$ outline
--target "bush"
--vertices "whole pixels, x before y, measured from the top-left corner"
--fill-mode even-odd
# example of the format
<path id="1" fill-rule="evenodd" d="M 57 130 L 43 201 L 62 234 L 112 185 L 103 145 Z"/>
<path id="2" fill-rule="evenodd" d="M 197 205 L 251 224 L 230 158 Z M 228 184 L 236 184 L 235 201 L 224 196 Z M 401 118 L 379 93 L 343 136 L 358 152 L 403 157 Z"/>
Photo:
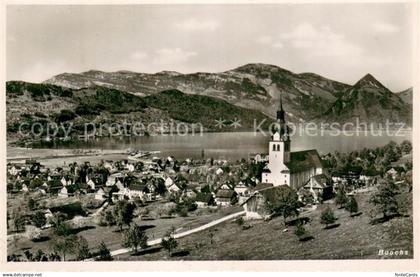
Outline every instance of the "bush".
<path id="1" fill-rule="evenodd" d="M 197 204 L 191 199 L 187 199 L 182 202 L 178 202 L 175 209 L 175 212 L 184 217 L 188 216 L 188 212 L 195 211 L 197 208 Z"/>
<path id="2" fill-rule="evenodd" d="M 345 206 L 348 200 L 344 186 L 340 185 L 342 186 L 339 186 L 337 192 L 335 200 L 336 205 L 337 205 L 341 208 L 343 208 L 344 204 Z"/>
<path id="3" fill-rule="evenodd" d="M 173 229 L 169 231 L 168 231 L 165 236 L 166 237 L 162 238 L 161 245 L 169 254 L 170 256 L 172 255 L 172 251 L 177 248 L 178 244 L 178 243 L 173 236 L 174 231 Z"/>
<path id="4" fill-rule="evenodd" d="M 396 197 L 399 193 L 399 189 L 397 185 L 393 182 L 389 182 L 379 186 L 378 192 L 372 195 L 369 201 L 373 204 L 378 207 L 383 214 L 383 219 L 392 214 L 398 214 L 399 210 L 399 206 Z"/>
<path id="5" fill-rule="evenodd" d="M 351 215 L 358 212 L 358 204 L 354 196 L 351 196 L 345 207 L 346 210 L 350 212 L 350 216 Z"/>
<path id="6" fill-rule="evenodd" d="M 76 216 L 86 216 L 86 213 L 82 206 L 83 205 L 79 202 L 75 202 L 75 203 L 68 204 L 51 208 L 50 207 L 51 212 L 55 213 L 58 212 L 64 214 L 65 214 L 68 219 L 71 219 Z"/>
<path id="7" fill-rule="evenodd" d="M 328 207 L 322 212 L 321 217 L 321 224 L 325 224 L 326 225 L 326 229 L 330 224 L 333 224 L 336 220 L 334 213 L 330 207 Z"/>
<path id="8" fill-rule="evenodd" d="M 40 228 L 46 224 L 47 222 L 47 220 L 43 212 L 41 211 L 37 211 L 33 217 L 32 219 L 33 223 L 36 227 Z"/>
<path id="9" fill-rule="evenodd" d="M 28 201 L 28 207 L 30 210 L 34 210 L 36 207 L 36 203 L 34 199 L 32 198 L 31 197 Z"/>
<path id="10" fill-rule="evenodd" d="M 294 232 L 295 235 L 299 237 L 305 235 L 306 233 L 306 229 L 305 229 L 303 224 L 298 224 Z"/>
<path id="11" fill-rule="evenodd" d="M 109 250 L 106 245 L 104 241 L 102 241 L 99 248 L 98 255 L 95 259 L 97 261 L 112 261 L 113 259 Z"/>
<path id="12" fill-rule="evenodd" d="M 245 223 L 243 218 L 242 217 L 238 219 L 235 221 L 239 226 L 245 225 L 243 224 Z"/>
<path id="13" fill-rule="evenodd" d="M 91 252 L 90 254 L 89 246 L 87 240 L 83 237 L 81 236 L 77 238 L 77 239 L 75 247 L 75 252 L 77 260 L 83 260 L 87 259 L 91 257 Z"/>

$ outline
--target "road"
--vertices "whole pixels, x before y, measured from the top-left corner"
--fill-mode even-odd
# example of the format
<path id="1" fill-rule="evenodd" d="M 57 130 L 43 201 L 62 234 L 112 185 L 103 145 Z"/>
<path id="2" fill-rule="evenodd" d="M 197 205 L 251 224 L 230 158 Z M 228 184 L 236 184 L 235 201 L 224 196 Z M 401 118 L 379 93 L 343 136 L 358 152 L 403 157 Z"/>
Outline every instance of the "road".
<path id="1" fill-rule="evenodd" d="M 245 211 L 241 211 L 233 214 L 228 215 L 219 219 L 215 220 L 201 226 L 184 232 L 178 233 L 174 235 L 174 238 L 181 238 L 192 234 L 198 232 L 205 230 L 224 222 L 235 218 L 245 214 Z M 115 256 L 123 254 L 132 251 L 130 248 L 123 248 L 115 250 L 114 250 L 110 252 L 111 256 Z M 162 238 L 157 238 L 159 239 L 149 240 L 147 243 L 148 246 L 151 246 L 160 244 L 162 240 Z M 94 259 L 89 259 L 86 261 L 91 261 Z"/>

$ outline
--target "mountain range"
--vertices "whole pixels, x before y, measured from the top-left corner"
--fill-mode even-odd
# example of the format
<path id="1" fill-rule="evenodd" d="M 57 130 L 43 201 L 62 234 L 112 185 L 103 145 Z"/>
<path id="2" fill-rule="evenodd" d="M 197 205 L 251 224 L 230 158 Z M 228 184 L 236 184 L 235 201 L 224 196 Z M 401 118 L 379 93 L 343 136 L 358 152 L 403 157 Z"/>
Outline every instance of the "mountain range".
<path id="1" fill-rule="evenodd" d="M 259 111 L 274 118 L 281 94 L 288 120 L 295 122 L 314 120 L 333 122 L 337 116 L 342 121 L 352 121 L 357 115 L 361 121 L 372 123 L 384 122 L 391 114 L 390 120 L 397 120 L 411 124 L 411 106 L 409 93 L 405 92 L 397 94 L 391 92 L 372 76 L 368 74 L 352 86 L 347 84 L 329 79 L 313 73 L 303 73 L 297 74 L 277 66 L 265 64 L 248 64 L 228 71 L 217 73 L 201 73 L 183 74 L 171 71 L 165 71 L 154 74 L 137 73 L 128 71 L 106 72 L 92 70 L 78 74 L 64 73 L 45 81 L 44 83 L 77 89 L 93 86 L 103 86 L 128 92 L 140 96 L 152 95 L 164 90 L 176 89 L 187 94 L 203 95 L 222 99 L 234 105 Z M 373 110 L 380 113 L 372 115 Z M 377 97 L 382 100 L 372 101 Z"/>
<path id="2" fill-rule="evenodd" d="M 231 120 L 236 117 L 244 117 L 243 128 L 252 128 L 251 115 L 259 119 L 274 119 L 281 95 L 287 119 L 292 122 L 352 122 L 357 118 L 362 122 L 378 124 L 387 120 L 412 124 L 412 88 L 394 94 L 369 73 L 353 85 L 332 80 L 313 73 L 295 73 L 273 65 L 253 63 L 220 73 L 207 73 L 201 72 L 186 74 L 170 71 L 164 71 L 153 74 L 139 73 L 128 71 L 106 72 L 94 70 L 80 73 L 65 73 L 57 75 L 39 84 L 16 81 L 7 81 L 7 103 L 8 129 L 13 130 L 17 122 L 22 119 L 22 115 L 38 118 L 34 113 L 42 114 L 47 121 L 60 115 L 63 110 L 73 113 L 71 120 L 76 122 L 94 118 L 99 121 L 104 119 L 113 120 L 117 118 L 128 117 L 145 120 L 170 119 L 183 122 L 195 122 L 199 120 L 205 122 L 205 127 L 211 130 L 215 119 L 221 117 Z"/>

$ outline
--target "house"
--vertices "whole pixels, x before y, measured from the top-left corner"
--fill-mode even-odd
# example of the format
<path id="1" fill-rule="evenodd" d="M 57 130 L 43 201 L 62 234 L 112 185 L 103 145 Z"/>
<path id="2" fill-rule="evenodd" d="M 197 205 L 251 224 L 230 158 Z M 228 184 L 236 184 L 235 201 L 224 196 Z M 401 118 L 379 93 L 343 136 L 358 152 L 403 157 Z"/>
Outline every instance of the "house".
<path id="1" fill-rule="evenodd" d="M 45 189 L 41 187 L 38 187 L 37 190 L 41 195 L 46 195 L 47 193 Z"/>
<path id="2" fill-rule="evenodd" d="M 215 171 L 216 175 L 220 175 L 224 173 L 223 169 L 221 168 L 219 168 Z"/>
<path id="3" fill-rule="evenodd" d="M 173 166 L 175 162 L 175 157 L 173 156 L 168 156 L 166 159 L 165 163 L 170 165 Z"/>
<path id="4" fill-rule="evenodd" d="M 72 185 L 67 185 L 69 186 L 64 186 L 60 189 L 58 193 L 58 197 L 62 198 L 66 198 L 69 197 L 74 196 L 74 195 L 76 191 L 75 187 Z"/>
<path id="5" fill-rule="evenodd" d="M 347 180 L 346 179 L 344 176 L 342 176 L 344 175 L 338 172 L 334 172 L 332 175 L 332 181 L 335 183 L 340 183 Z"/>
<path id="6" fill-rule="evenodd" d="M 72 184 L 72 180 L 67 176 L 63 176 L 60 181 L 62 185 L 63 186 L 67 186 Z"/>
<path id="7" fill-rule="evenodd" d="M 108 172 L 113 172 L 117 171 L 117 169 L 114 164 L 113 161 L 108 160 L 106 161 L 105 161 L 103 165 L 105 169 L 106 168 L 108 170 L 110 171 Z"/>
<path id="8" fill-rule="evenodd" d="M 215 205 L 216 203 L 212 194 L 210 193 L 197 193 L 195 199 L 195 203 L 196 203 L 198 208 L 203 208 L 209 206 Z"/>
<path id="9" fill-rule="evenodd" d="M 125 186 L 121 180 L 120 178 L 118 179 L 117 180 L 114 185 L 115 186 L 120 190 L 122 190 L 126 187 Z"/>
<path id="10" fill-rule="evenodd" d="M 361 181 L 367 185 L 370 185 L 375 184 L 380 177 L 380 173 L 378 171 L 371 169 L 373 170 L 363 170 L 359 178 L 360 180 Z"/>
<path id="11" fill-rule="evenodd" d="M 274 193 L 279 189 L 283 188 L 280 186 L 273 186 L 273 184 L 263 183 L 259 183 L 260 187 L 256 187 L 252 195 L 245 201 L 241 205 L 244 209 L 246 213 L 244 218 L 248 220 L 251 219 L 267 219 L 271 217 L 271 211 L 267 207 L 266 203 L 274 198 L 276 194 Z"/>
<path id="12" fill-rule="evenodd" d="M 256 153 L 258 154 L 252 154 L 250 158 L 250 160 L 254 163 L 267 162 L 268 160 L 268 155 L 266 154 Z"/>
<path id="13" fill-rule="evenodd" d="M 215 197 L 215 201 L 218 206 L 230 206 L 236 195 L 235 191 L 234 191 L 230 189 L 219 189 L 216 193 Z"/>
<path id="14" fill-rule="evenodd" d="M 42 189 L 47 190 L 49 187 L 47 182 L 45 180 L 42 185 L 39 187 Z"/>
<path id="15" fill-rule="evenodd" d="M 171 186 L 167 187 L 168 192 L 172 193 L 176 193 L 180 191 L 181 190 L 177 184 L 173 183 Z"/>
<path id="16" fill-rule="evenodd" d="M 107 198 L 107 196 L 103 188 L 99 188 L 97 192 L 95 193 L 95 197 L 93 197 L 97 200 L 103 200 Z"/>
<path id="17" fill-rule="evenodd" d="M 188 173 L 190 169 L 190 166 L 187 164 L 182 164 L 180 167 L 179 171 L 181 172 Z"/>
<path id="18" fill-rule="evenodd" d="M 395 166 L 397 167 L 391 167 L 387 172 L 386 170 L 386 175 L 394 180 L 401 176 L 403 172 L 405 172 L 404 168 L 403 167 L 399 167 Z"/>
<path id="19" fill-rule="evenodd" d="M 303 188 L 309 191 L 313 196 L 314 200 L 318 202 L 318 201 L 329 198 L 329 196 L 332 196 L 333 190 L 332 181 L 324 174 L 320 174 L 318 175 L 312 176 L 304 186 Z"/>
<path id="20" fill-rule="evenodd" d="M 90 188 L 91 190 L 95 190 L 96 189 L 96 185 L 95 181 L 91 178 L 90 177 L 86 183 Z"/>
<path id="21" fill-rule="evenodd" d="M 123 191 L 119 191 L 113 192 L 111 197 L 113 202 L 126 199 L 127 198 L 129 197 L 126 196 L 127 194 L 125 190 Z"/>
<path id="22" fill-rule="evenodd" d="M 141 199 L 145 198 L 146 194 L 148 193 L 147 186 L 143 184 L 140 182 L 132 182 L 127 186 L 126 193 L 129 199 L 137 198 L 141 198 Z"/>
<path id="23" fill-rule="evenodd" d="M 121 173 L 114 173 L 109 176 L 108 177 L 105 185 L 108 186 L 114 186 L 116 184 L 117 180 L 118 180 L 124 177 L 125 176 Z"/>
<path id="24" fill-rule="evenodd" d="M 120 191 L 118 189 L 115 185 L 113 186 L 106 186 L 101 188 L 104 190 L 106 197 L 112 197 L 112 200 L 114 200 L 114 194 Z M 125 198 L 120 198 L 123 199 Z"/>
<path id="25" fill-rule="evenodd" d="M 19 173 L 21 169 L 19 166 L 15 165 L 13 165 L 8 171 L 9 174 L 13 176 L 17 176 Z"/>
<path id="26" fill-rule="evenodd" d="M 126 169 L 130 172 L 134 172 L 135 171 L 135 167 L 134 164 L 128 163 L 126 165 Z"/>
<path id="27" fill-rule="evenodd" d="M 46 209 L 48 210 L 45 210 L 44 215 L 48 222 L 48 218 L 49 219 L 53 217 L 53 214 L 51 210 L 50 209 Z"/>
<path id="28" fill-rule="evenodd" d="M 66 198 L 70 196 L 69 195 L 68 190 L 66 186 L 62 187 L 58 194 L 58 197 L 62 198 Z"/>
<path id="29" fill-rule="evenodd" d="M 28 186 L 26 185 L 28 184 L 23 183 L 22 186 L 21 191 L 24 192 L 28 192 L 29 190 Z"/>
<path id="30" fill-rule="evenodd" d="M 244 185 L 243 181 L 239 182 L 237 186 L 235 186 L 234 191 L 240 196 L 246 195 L 248 191 L 248 187 Z"/>
<path id="31" fill-rule="evenodd" d="M 184 197 L 191 198 L 195 198 L 197 194 L 190 188 L 188 188 L 184 190 L 183 195 Z"/>
<path id="32" fill-rule="evenodd" d="M 165 186 L 167 189 L 173 185 L 174 183 L 173 179 L 172 178 L 168 176 L 165 180 Z"/>

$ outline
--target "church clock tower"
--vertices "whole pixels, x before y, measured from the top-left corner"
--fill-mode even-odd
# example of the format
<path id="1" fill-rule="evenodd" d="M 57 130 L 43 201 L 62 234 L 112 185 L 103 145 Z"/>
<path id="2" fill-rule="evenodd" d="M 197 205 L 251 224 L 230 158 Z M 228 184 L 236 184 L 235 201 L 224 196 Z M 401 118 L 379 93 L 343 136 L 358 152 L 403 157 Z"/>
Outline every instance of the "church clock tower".
<path id="1" fill-rule="evenodd" d="M 272 131 L 273 133 L 271 141 L 269 143 L 269 162 L 267 166 L 267 171 L 262 178 L 264 182 L 273 183 L 274 186 L 283 185 L 288 185 L 290 182 L 290 177 L 289 170 L 287 165 L 290 161 L 290 143 L 289 128 L 286 123 L 285 118 L 285 113 L 283 109 L 282 102 L 282 97 L 280 97 L 280 103 L 279 108 L 277 112 L 277 120 L 275 126 Z"/>
<path id="2" fill-rule="evenodd" d="M 283 109 L 282 102 L 282 96 L 280 96 L 280 101 L 279 108 L 277 111 L 277 115 L 276 119 L 277 119 L 275 126 L 272 131 L 273 131 L 272 140 L 270 141 L 270 145 L 269 154 L 273 151 L 280 152 L 281 160 L 284 163 L 288 163 L 290 160 L 290 143 L 291 145 L 290 136 L 290 130 L 286 123 L 285 118 L 285 113 Z M 273 145 L 277 145 L 274 148 Z"/>

